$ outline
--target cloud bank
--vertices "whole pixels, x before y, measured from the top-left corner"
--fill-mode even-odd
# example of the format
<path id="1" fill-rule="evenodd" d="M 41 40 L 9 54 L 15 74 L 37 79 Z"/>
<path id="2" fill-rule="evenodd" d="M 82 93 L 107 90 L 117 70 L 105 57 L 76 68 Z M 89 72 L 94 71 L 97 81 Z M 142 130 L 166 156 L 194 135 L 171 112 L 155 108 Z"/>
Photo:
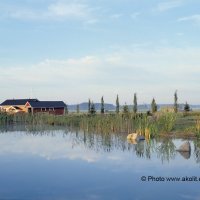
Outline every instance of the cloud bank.
<path id="1" fill-rule="evenodd" d="M 14 19 L 27 21 L 28 20 L 34 20 L 38 21 L 43 20 L 74 20 L 85 21 L 93 19 L 93 14 L 94 8 L 83 2 L 69 1 L 54 1 L 44 7 L 40 8 L 41 7 L 33 8 L 35 7 L 30 7 L 27 5 L 22 6 L 6 5 L 2 5 L 1 14 L 4 18 L 10 18 Z"/>
<path id="2" fill-rule="evenodd" d="M 115 102 L 116 93 L 122 96 L 121 101 L 131 103 L 132 101 L 132 94 L 137 91 L 141 97 L 140 101 L 147 102 L 153 97 L 157 98 L 160 103 L 169 102 L 171 97 L 176 89 L 183 93 L 183 101 L 187 100 L 197 103 L 195 94 L 193 99 L 188 99 L 188 91 L 198 92 L 200 88 L 198 77 L 200 73 L 200 62 L 199 60 L 200 48 L 188 48 L 182 49 L 176 48 L 134 49 L 125 49 L 117 50 L 111 53 L 107 53 L 100 55 L 89 55 L 78 58 L 69 58 L 62 60 L 47 59 L 34 65 L 18 67 L 14 66 L 2 71 L 0 75 L 0 84 L 2 90 L 9 90 L 9 93 L 16 96 L 25 95 L 25 91 L 32 88 L 40 98 L 59 98 L 67 99 L 73 103 L 81 101 L 87 101 L 88 98 L 97 97 L 92 100 L 97 101 L 103 94 L 111 102 Z M 15 89 L 20 87 L 20 93 Z M 45 90 L 48 95 L 44 96 Z"/>

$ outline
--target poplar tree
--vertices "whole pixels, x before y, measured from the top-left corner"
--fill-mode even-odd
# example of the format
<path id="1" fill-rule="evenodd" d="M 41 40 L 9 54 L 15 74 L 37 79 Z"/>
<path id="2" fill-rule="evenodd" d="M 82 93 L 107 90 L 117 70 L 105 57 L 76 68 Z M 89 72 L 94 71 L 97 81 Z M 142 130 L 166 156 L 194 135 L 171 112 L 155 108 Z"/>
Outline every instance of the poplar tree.
<path id="1" fill-rule="evenodd" d="M 102 95 L 101 102 L 101 114 L 104 114 L 105 111 L 104 106 L 104 100 Z"/>
<path id="2" fill-rule="evenodd" d="M 88 105 L 88 113 L 91 113 L 91 102 L 89 98 Z"/>
<path id="3" fill-rule="evenodd" d="M 157 111 L 157 105 L 154 98 L 153 99 L 151 105 L 151 109 L 152 113 L 158 112 Z"/>
<path id="4" fill-rule="evenodd" d="M 119 98 L 117 93 L 116 104 L 116 112 L 118 115 L 119 111 Z"/>
<path id="5" fill-rule="evenodd" d="M 174 94 L 174 112 L 177 113 L 178 111 L 178 102 L 177 89 Z"/>
<path id="6" fill-rule="evenodd" d="M 79 105 L 78 103 L 76 109 L 77 113 L 81 112 L 80 111 Z"/>
<path id="7" fill-rule="evenodd" d="M 136 113 L 137 113 L 137 97 L 136 93 L 134 93 L 134 97 L 133 104 L 134 104 L 133 108 L 133 112 Z"/>

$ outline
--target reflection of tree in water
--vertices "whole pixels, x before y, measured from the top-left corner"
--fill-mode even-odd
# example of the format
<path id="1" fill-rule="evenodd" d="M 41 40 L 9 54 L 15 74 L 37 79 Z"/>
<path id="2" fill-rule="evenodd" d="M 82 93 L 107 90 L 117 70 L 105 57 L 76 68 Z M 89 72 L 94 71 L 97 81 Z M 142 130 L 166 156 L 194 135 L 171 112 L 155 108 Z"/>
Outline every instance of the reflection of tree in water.
<path id="1" fill-rule="evenodd" d="M 126 136 L 125 134 L 121 133 L 94 133 L 90 133 L 85 131 L 83 132 L 79 131 L 78 133 L 74 134 L 74 132 L 70 132 L 68 134 L 70 133 L 70 138 L 72 141 L 72 146 L 74 147 L 79 145 L 84 144 L 85 148 L 88 148 L 93 150 L 97 152 L 103 151 L 106 152 L 110 152 L 116 150 L 127 151 L 131 151 L 138 157 L 139 157 L 147 159 L 151 159 L 151 154 L 156 152 L 157 144 L 156 140 L 146 141 L 141 141 L 135 144 L 131 144 L 127 143 Z"/>
<path id="2" fill-rule="evenodd" d="M 135 145 L 135 152 L 138 157 L 144 157 L 145 147 L 145 142 L 143 141 L 140 142 Z"/>
<path id="3" fill-rule="evenodd" d="M 134 144 L 129 144 L 126 138 L 127 134 L 123 132 L 118 133 L 114 133 L 104 132 L 105 133 L 96 132 L 82 131 L 78 128 L 67 127 L 63 127 L 49 126 L 51 127 L 43 126 L 24 126 L 12 127 L 10 126 L 0 131 L 2 134 L 8 131 L 23 131 L 23 134 L 31 135 L 36 136 L 36 135 L 43 136 L 48 136 L 55 137 L 59 134 L 63 134 L 61 136 L 72 144 L 72 148 L 75 148 L 79 146 L 83 146 L 96 152 L 110 152 L 118 150 L 123 151 L 128 151 L 133 152 L 133 154 L 140 158 L 151 159 L 152 155 L 156 155 L 162 162 L 167 161 L 169 162 L 170 160 L 175 158 L 176 153 L 176 149 L 172 139 L 155 139 L 148 141 L 141 141 Z M 197 163 L 200 163 L 200 141 L 194 141 L 194 155 Z"/>
<path id="4" fill-rule="evenodd" d="M 63 130 L 59 127 L 61 126 L 44 125 L 39 125 L 41 124 L 35 125 L 33 125 L 29 124 L 31 125 L 19 124 L 10 124 L 8 125 L 0 126 L 0 133 L 11 132 L 17 132 L 15 131 L 22 132 L 26 132 L 26 134 L 31 134 L 36 135 L 38 134 L 43 135 L 58 131 L 59 130 Z"/>
<path id="5" fill-rule="evenodd" d="M 152 152 L 153 153 L 155 152 L 156 142 L 155 140 L 151 140 L 149 141 L 141 141 L 135 144 L 134 147 L 135 153 L 137 157 L 145 158 L 147 159 L 151 159 Z"/>
<path id="6" fill-rule="evenodd" d="M 118 149 L 124 151 L 124 150 L 128 150 L 128 145 L 124 136 L 124 135 L 119 134 L 105 133 L 100 134 L 98 133 L 89 133 L 84 131 L 84 132 L 81 131 L 77 134 L 78 133 L 74 134 L 73 132 L 69 132 L 68 135 L 70 134 L 70 138 L 72 141 L 72 146 L 75 147 L 76 145 L 80 145 L 84 144 L 85 147 L 93 150 L 97 152 L 102 151 L 109 152 Z"/>
<path id="7" fill-rule="evenodd" d="M 159 147 L 157 149 L 157 153 L 158 157 L 163 161 L 161 162 L 167 161 L 169 162 L 170 160 L 175 158 L 176 152 L 176 147 L 173 142 L 172 139 L 168 138 L 164 139 L 163 138 L 163 142 L 162 140 L 161 143 Z"/>
<path id="8" fill-rule="evenodd" d="M 146 150 L 146 157 L 150 159 L 151 159 L 151 155 L 156 152 L 157 144 L 156 140 L 154 139 L 155 140 L 151 140 L 147 143 Z"/>
<path id="9" fill-rule="evenodd" d="M 199 140 L 195 140 L 194 143 L 194 156 L 197 163 L 200 163 L 200 141 Z"/>

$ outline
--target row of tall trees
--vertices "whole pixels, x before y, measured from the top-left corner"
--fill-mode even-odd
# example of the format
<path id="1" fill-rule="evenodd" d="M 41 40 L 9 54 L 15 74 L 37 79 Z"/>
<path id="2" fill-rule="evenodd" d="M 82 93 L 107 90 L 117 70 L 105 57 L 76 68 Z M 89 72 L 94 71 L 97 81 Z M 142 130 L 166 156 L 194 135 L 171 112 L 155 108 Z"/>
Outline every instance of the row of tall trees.
<path id="1" fill-rule="evenodd" d="M 89 98 L 88 105 L 88 113 L 93 114 L 97 113 L 96 112 L 95 105 Z M 175 113 L 179 112 L 178 111 L 178 106 L 179 108 L 178 102 L 178 98 L 177 91 L 175 91 L 174 96 L 174 103 L 173 108 Z M 133 113 L 137 113 L 138 112 L 137 95 L 138 94 L 134 93 L 133 104 Z M 157 104 L 155 100 L 155 98 L 153 98 L 151 104 L 151 112 L 153 113 L 157 112 L 158 108 Z M 105 112 L 104 99 L 102 95 L 101 100 L 101 105 L 100 110 L 101 114 L 104 114 Z M 118 113 L 120 112 L 120 108 L 119 97 L 117 94 L 116 101 L 116 113 Z M 123 107 L 123 112 L 125 113 L 129 112 L 129 108 L 127 104 L 125 102 L 125 105 Z M 186 111 L 190 111 L 190 107 L 188 103 L 186 101 L 186 104 L 184 106 L 184 110 Z M 76 110 L 78 114 L 80 111 L 79 105 L 77 105 L 77 109 Z"/>
<path id="2" fill-rule="evenodd" d="M 93 102 L 92 103 L 90 99 L 89 98 L 88 105 L 88 113 L 92 114 L 96 113 L 95 106 Z M 137 113 L 138 109 L 137 99 L 137 95 L 138 94 L 134 93 L 133 106 L 133 112 L 136 113 Z M 154 98 L 153 98 L 151 106 L 152 110 L 153 113 L 157 111 L 157 105 Z M 101 114 L 103 114 L 105 113 L 104 99 L 102 95 L 101 100 L 101 110 L 100 108 Z M 117 94 L 116 103 L 116 113 L 119 113 L 120 111 L 119 97 Z M 127 104 L 125 102 L 125 105 L 123 107 L 123 112 L 125 113 L 129 112 L 129 109 Z M 79 110 L 78 108 L 77 110 Z"/>

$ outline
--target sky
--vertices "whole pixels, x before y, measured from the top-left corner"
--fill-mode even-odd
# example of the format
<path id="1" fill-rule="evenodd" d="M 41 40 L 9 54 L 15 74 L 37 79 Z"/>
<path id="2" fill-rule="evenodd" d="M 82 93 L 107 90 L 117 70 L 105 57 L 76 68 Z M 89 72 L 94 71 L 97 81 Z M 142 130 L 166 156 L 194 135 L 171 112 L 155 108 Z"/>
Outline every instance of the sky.
<path id="1" fill-rule="evenodd" d="M 62 100 L 68 104 L 75 104 L 88 101 L 88 97 L 95 102 L 100 102 L 101 97 L 104 96 L 104 101 L 115 104 L 116 95 L 119 95 L 120 104 L 132 104 L 134 93 L 137 93 L 138 103 L 143 104 L 151 103 L 153 97 L 159 103 L 173 103 L 174 93 L 177 89 L 179 103 L 200 104 L 200 42 L 199 38 L 200 32 L 200 0 L 194 0 L 118 0 L 0 0 L 0 101 L 10 98 L 37 98 L 41 100 Z"/>

